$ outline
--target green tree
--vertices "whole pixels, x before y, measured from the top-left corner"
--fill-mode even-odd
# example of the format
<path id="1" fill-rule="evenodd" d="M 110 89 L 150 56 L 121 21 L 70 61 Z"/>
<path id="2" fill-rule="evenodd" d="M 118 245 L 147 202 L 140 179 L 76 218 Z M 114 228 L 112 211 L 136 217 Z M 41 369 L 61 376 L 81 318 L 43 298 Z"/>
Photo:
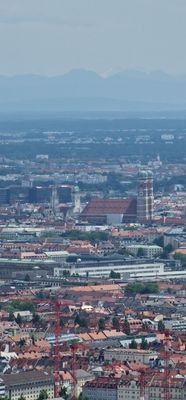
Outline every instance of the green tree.
<path id="1" fill-rule="evenodd" d="M 30 278 L 29 274 L 26 274 L 24 279 L 26 283 L 27 282 L 30 282 Z"/>
<path id="2" fill-rule="evenodd" d="M 89 400 L 89 397 L 85 396 L 83 396 L 83 393 L 79 393 L 81 394 L 79 395 L 78 400 Z"/>
<path id="3" fill-rule="evenodd" d="M 8 320 L 10 321 L 14 321 L 15 319 L 13 312 L 10 312 L 9 315 Z"/>
<path id="4" fill-rule="evenodd" d="M 168 244 L 168 245 L 164 247 L 164 250 L 161 257 L 164 259 L 168 258 L 169 254 L 173 251 L 173 247 L 172 244 Z"/>
<path id="5" fill-rule="evenodd" d="M 64 400 L 68 400 L 69 399 L 69 395 L 67 389 L 67 387 L 66 386 L 62 386 L 59 395 L 60 393 L 60 398 L 61 396 Z"/>
<path id="6" fill-rule="evenodd" d="M 140 345 L 141 349 L 146 350 L 150 347 L 149 346 L 147 340 L 144 338 L 142 338 L 141 347 Z"/>
<path id="7" fill-rule="evenodd" d="M 186 267 L 186 255 L 184 255 L 178 252 L 177 251 L 174 255 L 174 259 L 176 260 L 180 260 L 181 261 L 181 265 L 184 267 Z"/>
<path id="8" fill-rule="evenodd" d="M 75 324 L 77 324 L 81 327 L 83 328 L 87 328 L 88 326 L 88 319 L 86 317 L 82 316 L 82 318 L 78 313 L 75 318 Z"/>
<path id="9" fill-rule="evenodd" d="M 18 312 L 18 314 L 15 320 L 18 325 L 21 325 L 22 323 L 22 318 L 20 314 Z"/>
<path id="10" fill-rule="evenodd" d="M 165 331 L 165 326 L 163 321 L 161 319 L 158 323 L 158 330 L 160 333 L 164 333 Z"/>
<path id="11" fill-rule="evenodd" d="M 130 325 L 127 319 L 128 318 L 125 318 L 124 325 L 123 329 L 125 334 L 128 335 L 130 335 Z"/>
<path id="12" fill-rule="evenodd" d="M 41 318 L 38 314 L 34 313 L 33 312 L 33 316 L 32 321 L 34 325 L 36 325 L 41 322 Z"/>
<path id="13" fill-rule="evenodd" d="M 66 270 L 64 270 L 63 273 L 63 277 L 67 277 L 65 278 L 70 277 L 70 271 Z"/>
<path id="14" fill-rule="evenodd" d="M 64 317 L 63 319 L 61 316 L 60 321 L 60 326 L 62 329 L 65 325 Z"/>
<path id="15" fill-rule="evenodd" d="M 136 282 L 132 283 L 129 283 L 125 288 L 125 295 L 128 296 L 134 296 L 137 294 L 155 294 L 159 293 L 159 287 L 157 283 L 155 282 L 151 282 L 143 283 Z"/>
<path id="16" fill-rule="evenodd" d="M 13 302 L 12 300 L 8 306 L 9 308 L 12 312 L 19 311 L 26 311 L 35 312 L 35 306 L 32 301 L 25 301 L 17 300 L 13 300 Z"/>
<path id="17" fill-rule="evenodd" d="M 114 330 L 115 328 L 118 332 L 120 329 L 120 324 L 119 320 L 115 315 L 112 320 L 112 325 Z"/>
<path id="18" fill-rule="evenodd" d="M 119 253 L 117 254 L 123 255 L 127 257 L 127 256 L 131 255 L 129 251 L 125 248 L 121 247 L 122 248 L 119 248 L 117 252 Z"/>
<path id="19" fill-rule="evenodd" d="M 161 236 L 160 236 L 156 238 L 155 237 L 154 244 L 156 244 L 158 246 L 162 247 L 163 249 L 164 245 L 164 238 L 162 234 Z"/>
<path id="20" fill-rule="evenodd" d="M 26 342 L 27 341 L 23 338 L 21 338 L 18 343 L 19 347 L 21 348 L 25 346 Z"/>
<path id="21" fill-rule="evenodd" d="M 47 390 L 43 389 L 40 391 L 38 398 L 37 396 L 37 400 L 47 400 L 48 399 L 48 395 Z"/>
<path id="22" fill-rule="evenodd" d="M 104 318 L 100 318 L 98 322 L 99 330 L 104 330 L 105 328 L 105 319 Z"/>
<path id="23" fill-rule="evenodd" d="M 129 348 L 132 349 L 137 349 L 137 341 L 136 343 L 135 339 L 132 339 L 131 343 L 129 344 Z"/>
<path id="24" fill-rule="evenodd" d="M 142 284 L 138 282 L 133 282 L 135 283 L 129 283 L 125 288 L 125 295 L 128 296 L 134 296 L 138 293 L 141 293 L 142 291 L 143 286 Z"/>
<path id="25" fill-rule="evenodd" d="M 120 279 L 121 277 L 120 273 L 116 272 L 112 270 L 111 271 L 109 277 L 112 279 Z"/>
<path id="26" fill-rule="evenodd" d="M 22 393 L 21 396 L 17 399 L 20 400 L 26 400 L 26 399 L 23 395 Z"/>

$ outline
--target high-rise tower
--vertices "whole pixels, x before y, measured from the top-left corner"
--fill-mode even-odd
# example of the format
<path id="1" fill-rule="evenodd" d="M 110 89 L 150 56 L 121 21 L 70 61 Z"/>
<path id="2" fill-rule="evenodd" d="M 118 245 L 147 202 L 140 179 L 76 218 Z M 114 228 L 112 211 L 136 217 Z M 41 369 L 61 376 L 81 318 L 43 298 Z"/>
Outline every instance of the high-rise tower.
<path id="1" fill-rule="evenodd" d="M 148 171 L 148 210 L 150 223 L 153 219 L 154 205 L 154 201 L 153 184 L 153 175 L 152 171 Z"/>
<path id="2" fill-rule="evenodd" d="M 138 185 L 137 206 L 137 218 L 138 222 L 143 223 L 147 223 L 152 221 L 153 217 L 154 198 L 153 193 L 153 175 L 151 171 L 141 171 L 139 172 L 138 181 Z"/>

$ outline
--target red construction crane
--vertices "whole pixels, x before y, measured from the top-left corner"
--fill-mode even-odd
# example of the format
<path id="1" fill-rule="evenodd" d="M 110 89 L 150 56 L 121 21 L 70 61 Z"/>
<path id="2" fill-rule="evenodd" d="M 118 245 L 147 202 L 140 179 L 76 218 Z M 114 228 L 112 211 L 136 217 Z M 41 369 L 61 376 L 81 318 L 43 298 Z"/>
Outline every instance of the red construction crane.
<path id="1" fill-rule="evenodd" d="M 61 305 L 63 304 L 63 300 L 53 299 L 48 299 L 44 301 L 42 300 L 37 300 L 36 302 L 41 304 L 43 302 L 48 302 L 54 304 L 55 308 L 55 335 L 54 356 L 54 390 L 55 398 L 61 397 L 60 396 L 60 368 L 61 364 L 60 349 L 60 339 L 61 329 L 60 325 L 61 309 Z M 75 400 L 77 396 L 76 395 L 76 387 L 77 381 L 75 372 L 76 362 L 76 355 L 77 345 L 74 344 L 72 347 L 72 351 L 73 355 L 72 360 L 72 373 L 73 381 L 71 395 L 71 399 Z"/>
<path id="2" fill-rule="evenodd" d="M 168 331 L 166 331 L 165 334 L 165 342 L 164 361 L 164 375 L 162 372 L 162 383 L 164 394 L 164 400 L 170 400 L 170 369 L 169 365 L 170 357 L 170 349 L 171 345 L 170 340 L 170 336 Z M 145 374 L 151 373 L 152 374 L 158 374 L 161 372 L 153 370 L 146 369 L 139 371 L 141 372 L 140 379 L 140 400 L 145 400 L 145 389 L 146 385 L 145 378 Z"/>
<path id="3" fill-rule="evenodd" d="M 60 335 L 61 331 L 60 322 L 61 305 L 63 304 L 63 300 L 55 299 L 33 299 L 32 301 L 37 304 L 39 305 L 48 303 L 53 305 L 54 306 L 55 314 L 55 334 L 54 355 L 54 390 L 55 398 L 58 398 L 60 394 L 60 367 L 61 363 L 60 352 Z"/>
<path id="4" fill-rule="evenodd" d="M 164 364 L 165 362 L 164 369 L 164 400 L 169 400 L 170 398 L 170 369 L 169 365 L 170 357 L 170 346 L 171 348 L 169 332 L 167 332 L 169 331 L 165 332 L 165 343 L 164 360 Z"/>
<path id="5" fill-rule="evenodd" d="M 60 310 L 61 302 L 58 300 L 56 300 L 55 303 L 55 338 L 54 357 L 54 372 L 55 392 L 55 398 L 59 397 L 60 391 Z"/>
<path id="6" fill-rule="evenodd" d="M 71 373 L 73 380 L 73 381 L 71 393 L 71 400 L 75 400 L 77 397 L 76 389 L 77 385 L 77 377 L 75 372 L 76 368 L 76 356 L 77 346 L 75 343 L 72 347 L 72 369 L 71 367 L 72 373 Z"/>

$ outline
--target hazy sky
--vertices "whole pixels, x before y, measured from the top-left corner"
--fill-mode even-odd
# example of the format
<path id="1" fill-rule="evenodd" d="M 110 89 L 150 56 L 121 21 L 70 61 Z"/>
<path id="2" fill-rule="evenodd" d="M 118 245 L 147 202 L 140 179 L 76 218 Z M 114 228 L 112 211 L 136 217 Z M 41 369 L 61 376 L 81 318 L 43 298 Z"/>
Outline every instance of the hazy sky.
<path id="1" fill-rule="evenodd" d="M 32 73 L 52 75 L 63 73 L 74 68 L 84 68 L 94 70 L 102 74 L 106 74 L 124 69 L 161 70 L 176 73 L 186 73 L 186 0 L 0 0 L 0 74 L 13 74 Z"/>

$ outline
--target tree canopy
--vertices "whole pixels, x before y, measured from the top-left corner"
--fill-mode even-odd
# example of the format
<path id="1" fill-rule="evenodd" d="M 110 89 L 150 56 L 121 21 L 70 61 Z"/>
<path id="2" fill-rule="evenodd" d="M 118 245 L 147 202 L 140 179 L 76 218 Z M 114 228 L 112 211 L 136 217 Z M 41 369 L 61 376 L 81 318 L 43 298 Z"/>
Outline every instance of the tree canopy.
<path id="1" fill-rule="evenodd" d="M 137 294 L 155 294 L 159 293 L 159 287 L 157 283 L 155 282 L 149 282 L 145 283 L 137 282 L 132 282 L 134 283 L 129 283 L 125 288 L 125 295 L 128 296 L 134 296 Z"/>
<path id="2" fill-rule="evenodd" d="M 120 273 L 116 272 L 112 270 L 111 270 L 110 274 L 110 278 L 113 279 L 120 279 L 121 277 Z"/>

